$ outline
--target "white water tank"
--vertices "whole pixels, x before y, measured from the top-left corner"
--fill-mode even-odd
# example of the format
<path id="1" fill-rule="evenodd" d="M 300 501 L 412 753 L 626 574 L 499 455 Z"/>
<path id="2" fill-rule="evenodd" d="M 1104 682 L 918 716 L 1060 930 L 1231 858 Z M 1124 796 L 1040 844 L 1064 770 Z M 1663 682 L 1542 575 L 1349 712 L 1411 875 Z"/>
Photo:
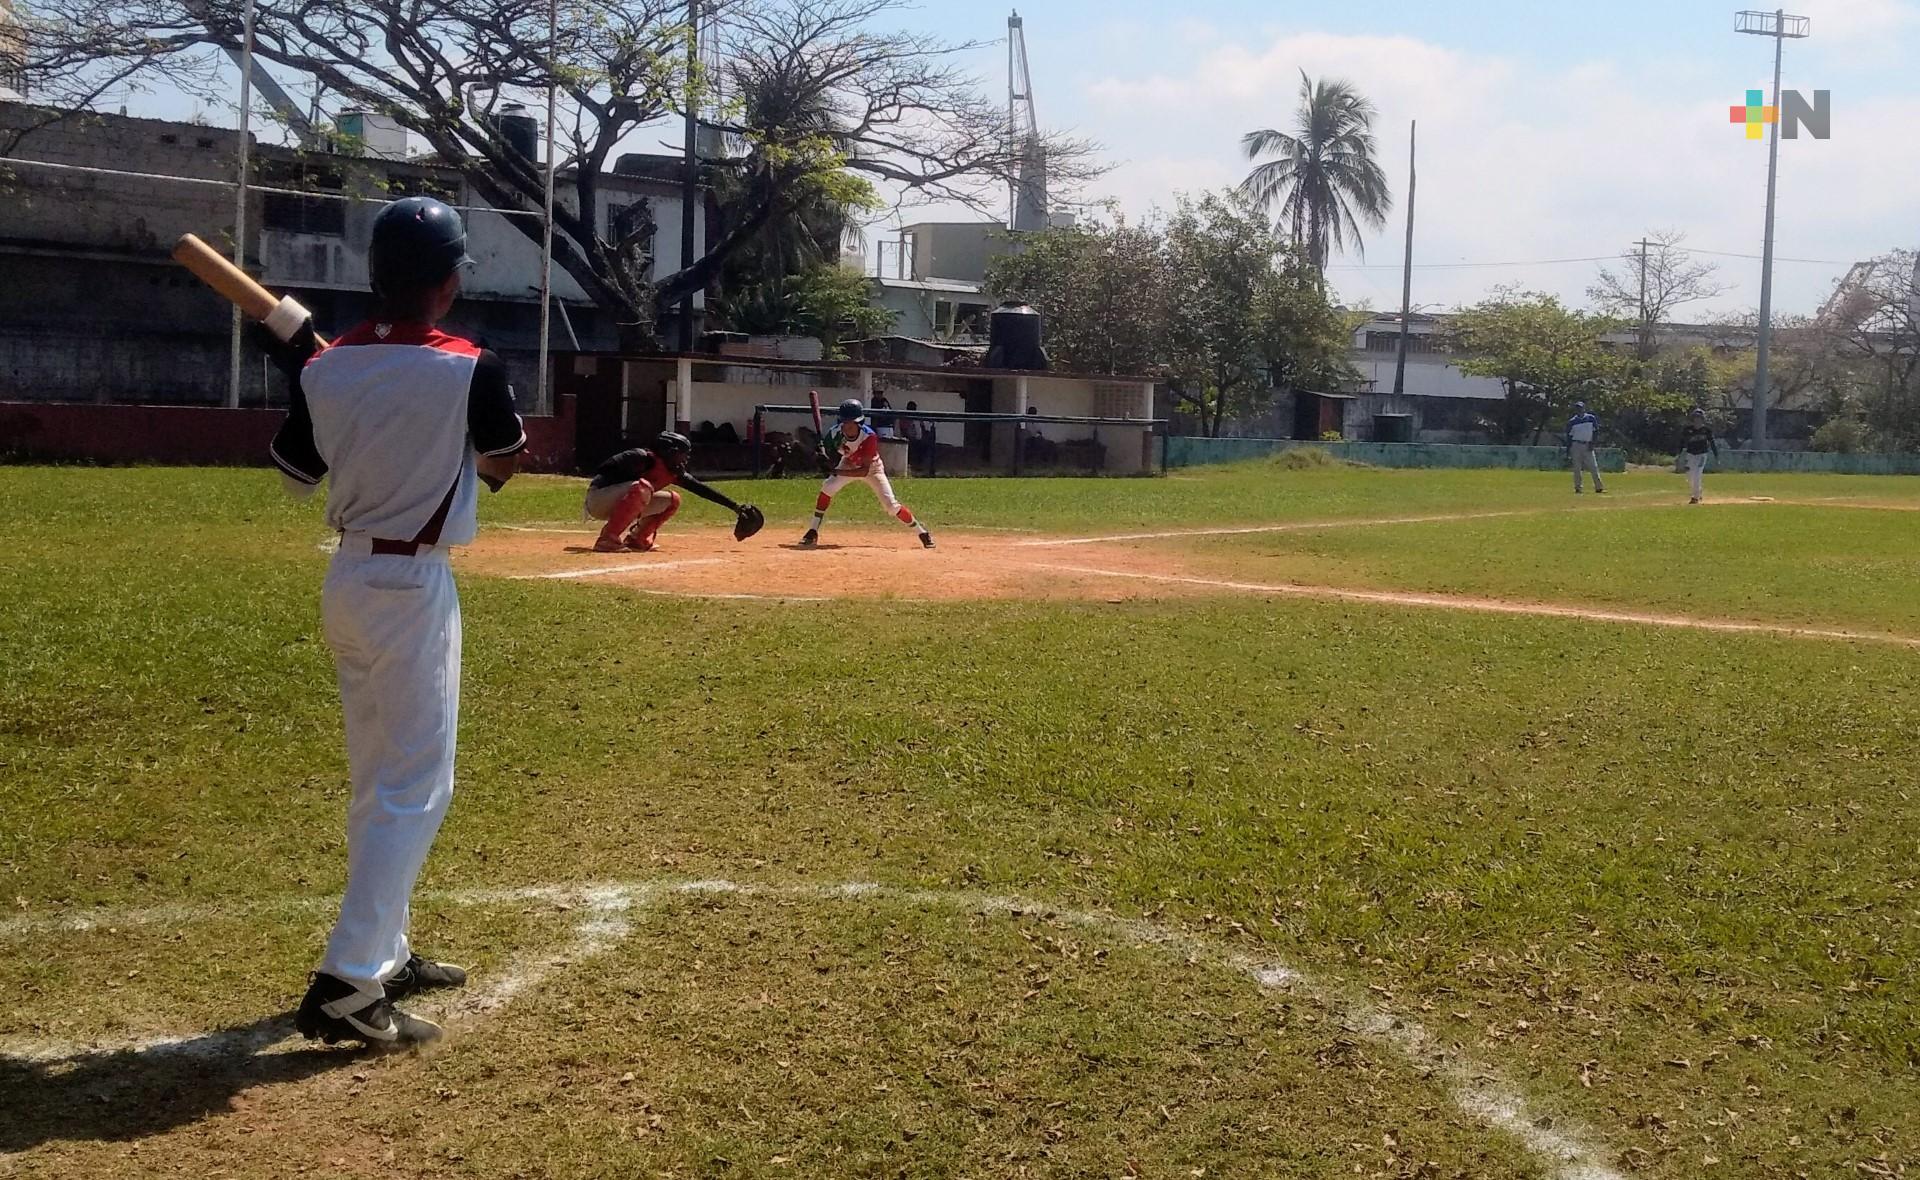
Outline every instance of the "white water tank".
<path id="1" fill-rule="evenodd" d="M 358 140 L 358 151 L 366 156 L 392 160 L 405 160 L 408 153 L 408 134 L 405 128 L 389 116 L 350 109 L 336 118 L 336 126 L 341 132 Z"/>

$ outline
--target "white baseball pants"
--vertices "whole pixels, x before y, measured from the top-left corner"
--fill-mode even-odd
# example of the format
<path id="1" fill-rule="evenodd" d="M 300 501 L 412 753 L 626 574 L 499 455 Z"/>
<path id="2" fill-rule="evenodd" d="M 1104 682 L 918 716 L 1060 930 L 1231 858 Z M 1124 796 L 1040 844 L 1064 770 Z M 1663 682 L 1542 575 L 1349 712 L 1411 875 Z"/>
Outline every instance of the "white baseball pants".
<path id="1" fill-rule="evenodd" d="M 869 486 L 889 514 L 899 516 L 903 507 L 896 497 L 884 470 L 876 470 L 870 474 L 861 476 L 833 474 L 825 480 L 820 490 L 820 495 L 831 498 L 851 483 L 864 482 Z"/>
<path id="2" fill-rule="evenodd" d="M 413 557 L 368 554 L 364 535 L 347 535 L 332 562 L 323 587 L 322 611 L 326 639 L 334 654 L 343 709 L 352 794 L 348 817 L 348 884 L 319 970 L 350 983 L 370 998 L 382 994 L 381 982 L 404 966 L 410 954 L 407 937 L 410 895 L 452 797 L 460 678 L 461 624 L 459 604 L 446 549 L 434 547 Z"/>
<path id="3" fill-rule="evenodd" d="M 1685 458 L 1690 487 L 1690 498 L 1697 500 L 1703 498 L 1703 475 L 1708 457 L 1706 453 L 1698 454 L 1688 453 Z"/>
<path id="4" fill-rule="evenodd" d="M 1569 448 L 1573 466 L 1574 491 L 1582 492 L 1583 476 L 1590 471 L 1596 491 L 1604 491 L 1600 470 L 1592 443 L 1587 442 L 1573 441 Z"/>

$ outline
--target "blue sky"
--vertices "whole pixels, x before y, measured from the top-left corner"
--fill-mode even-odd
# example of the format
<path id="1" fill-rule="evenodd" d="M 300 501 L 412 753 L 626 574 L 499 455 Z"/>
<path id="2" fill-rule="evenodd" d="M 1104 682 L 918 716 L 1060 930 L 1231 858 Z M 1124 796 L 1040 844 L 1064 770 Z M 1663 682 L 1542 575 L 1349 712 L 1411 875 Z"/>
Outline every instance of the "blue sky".
<path id="1" fill-rule="evenodd" d="M 1419 119 L 1421 149 L 1414 301 L 1444 307 L 1475 299 L 1495 283 L 1519 283 L 1583 303 L 1595 264 L 1441 268 L 1430 264 L 1530 261 L 1616 254 L 1647 230 L 1680 229 L 1694 248 L 1758 255 L 1761 241 L 1766 151 L 1726 123 L 1726 107 L 1771 78 L 1772 40 L 1733 32 L 1735 5 L 1686 0 L 1591 3 L 1450 2 L 1349 4 L 1200 0 L 1176 6 L 1133 0 L 1040 0 L 1021 5 L 1042 123 L 1097 138 L 1118 166 L 1093 187 L 1135 215 L 1186 191 L 1229 185 L 1246 171 L 1236 141 L 1247 128 L 1288 125 L 1300 71 L 1346 77 L 1376 101 L 1381 153 L 1398 197 L 1404 187 L 1407 122 Z M 1812 18 L 1812 38 L 1788 43 L 1783 86 L 1833 92 L 1833 137 L 1782 142 L 1778 254 L 1831 262 L 1778 264 L 1774 303 L 1783 312 L 1812 311 L 1850 260 L 1920 243 L 1920 154 L 1912 149 L 1920 95 L 1920 5 L 1906 0 L 1805 0 L 1789 10 Z M 1397 307 L 1402 226 L 1397 208 L 1388 227 L 1365 241 L 1365 258 L 1341 257 L 1329 274 L 1345 298 Z M 1759 262 L 1717 257 L 1726 294 L 1681 314 L 1728 314 L 1758 305 Z M 964 18 L 959 6 L 927 6 L 914 15 L 924 26 L 952 36 L 1001 37 L 1005 12 Z M 982 53 L 982 72 L 1003 70 L 1004 49 Z"/>
<path id="2" fill-rule="evenodd" d="M 1030 0 L 1022 6 L 1041 124 L 1098 140 L 1115 167 L 1082 196 L 1111 199 L 1130 217 L 1169 205 L 1177 193 L 1230 186 L 1247 170 L 1236 141 L 1250 127 L 1289 125 L 1300 71 L 1347 78 L 1376 101 L 1382 158 L 1398 197 L 1404 187 L 1407 120 L 1419 119 L 1421 151 L 1414 302 L 1443 308 L 1474 300 L 1501 282 L 1554 292 L 1582 304 L 1596 265 L 1538 261 L 1618 254 L 1645 231 L 1682 230 L 1692 248 L 1759 254 L 1767 151 L 1726 122 L 1726 106 L 1770 82 L 1772 41 L 1734 33 L 1734 5 L 1694 0 L 1619 0 L 1578 5 L 1513 0 L 1340 3 L 1275 0 L 1190 0 L 1177 6 L 1140 0 Z M 1833 92 L 1833 138 L 1782 143 L 1778 253 L 1776 276 L 1776 309 L 1810 313 L 1853 259 L 1920 244 L 1920 153 L 1913 149 L 1920 96 L 1920 0 L 1800 0 L 1793 10 L 1812 18 L 1812 38 L 1788 43 L 1784 86 Z M 927 1 L 893 15 L 898 25 L 984 44 L 969 57 L 992 94 L 1004 91 L 1006 8 Z M 1329 274 L 1345 300 L 1397 307 L 1402 226 L 1398 207 L 1384 230 L 1366 235 L 1364 257 L 1337 258 Z M 1704 318 L 1758 305 L 1758 261 L 1717 257 L 1725 295 L 1679 313 Z M 958 213 L 906 210 L 905 221 Z"/>

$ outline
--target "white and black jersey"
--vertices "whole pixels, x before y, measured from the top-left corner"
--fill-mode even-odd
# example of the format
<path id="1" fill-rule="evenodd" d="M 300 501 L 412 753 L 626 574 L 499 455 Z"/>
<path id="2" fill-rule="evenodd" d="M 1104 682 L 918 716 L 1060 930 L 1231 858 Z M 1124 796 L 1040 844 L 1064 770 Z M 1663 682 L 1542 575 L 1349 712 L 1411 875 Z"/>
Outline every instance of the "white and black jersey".
<path id="1" fill-rule="evenodd" d="M 292 407 L 270 448 L 274 463 L 288 476 L 311 486 L 330 476 L 326 521 L 339 531 L 431 545 L 470 544 L 477 528 L 475 454 L 498 456 L 519 453 L 527 442 L 503 361 L 470 341 L 422 324 L 369 321 L 312 356 L 293 384 Z"/>

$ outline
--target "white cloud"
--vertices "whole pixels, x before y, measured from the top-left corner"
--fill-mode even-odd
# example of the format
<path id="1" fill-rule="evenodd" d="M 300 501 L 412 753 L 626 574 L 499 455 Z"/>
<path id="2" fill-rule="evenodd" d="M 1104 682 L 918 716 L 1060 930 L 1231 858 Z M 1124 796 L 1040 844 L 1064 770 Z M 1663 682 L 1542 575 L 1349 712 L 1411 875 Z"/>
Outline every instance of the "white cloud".
<path id="1" fill-rule="evenodd" d="M 1290 125 L 1300 75 L 1347 77 L 1376 103 L 1378 152 L 1398 198 L 1404 191 L 1407 121 L 1418 118 L 1420 143 L 1416 263 L 1535 260 L 1617 253 L 1648 229 L 1679 228 L 1699 248 L 1758 253 L 1766 151 L 1727 124 L 1728 86 L 1717 72 L 1674 62 L 1639 64 L 1593 61 L 1550 72 L 1521 60 L 1457 50 L 1407 37 L 1313 33 L 1250 43 L 1221 40 L 1194 56 L 1192 67 L 1139 77 L 1084 77 L 1076 88 L 1096 116 L 1081 121 L 1122 163 L 1098 187 L 1134 213 L 1170 203 L 1171 193 L 1232 184 L 1247 170 L 1237 142 L 1248 128 Z M 1920 221 L 1910 214 L 1920 183 L 1920 158 L 1889 146 L 1905 142 L 1898 102 L 1836 104 L 1833 140 L 1783 143 L 1779 253 L 1844 261 L 1920 238 Z M 1449 304 L 1474 300 L 1498 282 L 1518 282 L 1582 302 L 1595 266 L 1583 263 L 1512 269 L 1425 269 L 1415 272 L 1415 302 Z M 1396 208 L 1388 226 L 1367 236 L 1365 262 L 1381 269 L 1339 268 L 1332 275 L 1343 295 L 1397 305 L 1402 211 Z M 1812 310 L 1840 269 L 1783 264 L 1776 275 L 1776 303 L 1785 310 Z M 1734 288 L 1709 311 L 1733 310 L 1757 303 L 1757 262 L 1723 258 L 1721 278 Z M 1885 0 L 1861 0 L 1852 28 L 1891 28 L 1912 6 Z M 1605 96 L 1603 101 L 1568 102 L 1569 94 Z"/>
<path id="2" fill-rule="evenodd" d="M 1920 27 L 1920 7 L 1908 0 L 1796 0 L 1793 12 L 1809 17 L 1811 33 L 1817 38 L 1839 42 L 1863 42 L 1893 37 Z"/>

